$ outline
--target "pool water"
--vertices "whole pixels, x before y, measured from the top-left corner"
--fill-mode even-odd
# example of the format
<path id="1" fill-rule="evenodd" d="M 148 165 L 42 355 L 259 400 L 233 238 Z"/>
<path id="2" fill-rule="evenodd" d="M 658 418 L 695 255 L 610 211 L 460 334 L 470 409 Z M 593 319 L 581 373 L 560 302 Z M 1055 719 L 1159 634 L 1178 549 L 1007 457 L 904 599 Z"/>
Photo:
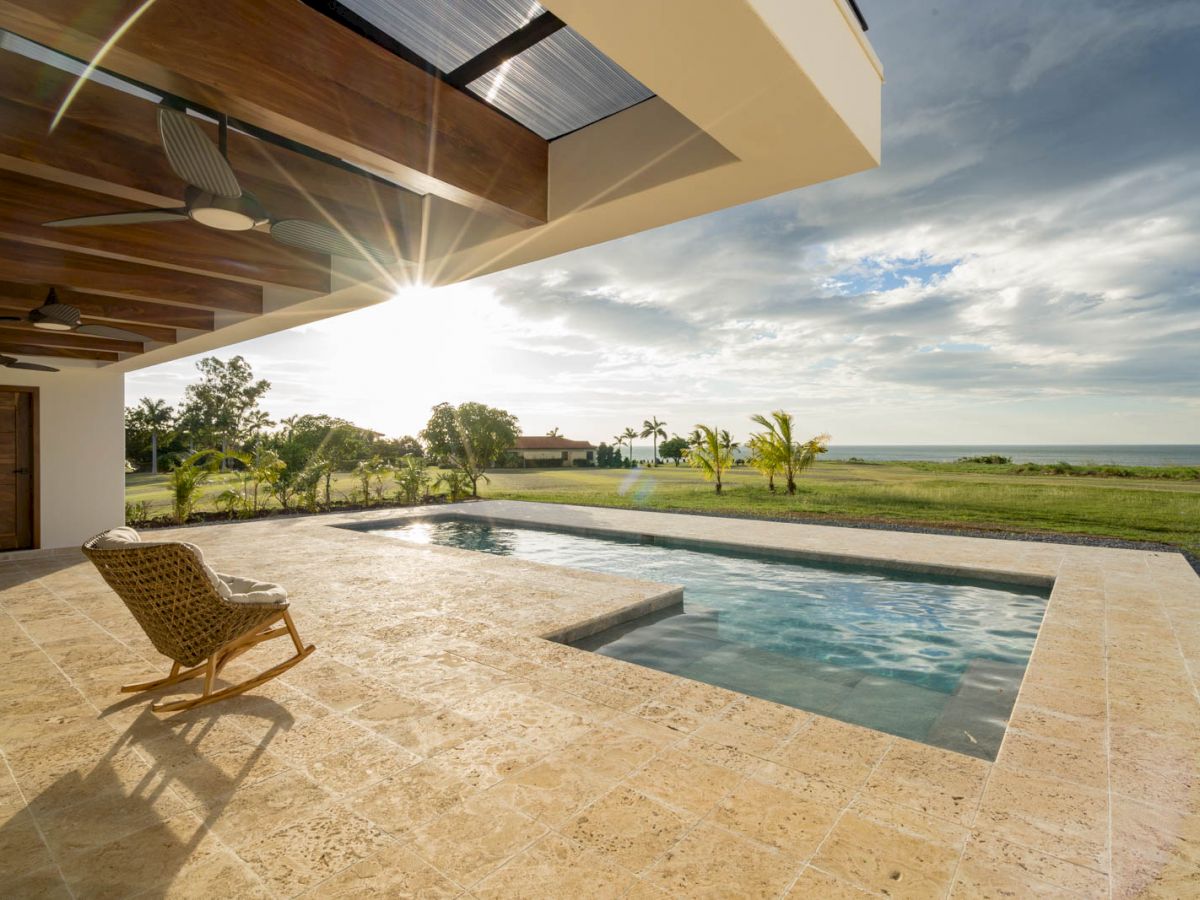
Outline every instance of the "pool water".
<path id="1" fill-rule="evenodd" d="M 740 554 L 676 546 L 460 520 L 434 520 L 386 529 L 382 532 L 406 541 L 436 544 L 684 586 L 684 605 L 649 615 L 575 642 L 574 646 L 989 760 L 995 759 L 1049 596 L 1045 590 L 887 571 L 802 563 L 762 554 Z"/>

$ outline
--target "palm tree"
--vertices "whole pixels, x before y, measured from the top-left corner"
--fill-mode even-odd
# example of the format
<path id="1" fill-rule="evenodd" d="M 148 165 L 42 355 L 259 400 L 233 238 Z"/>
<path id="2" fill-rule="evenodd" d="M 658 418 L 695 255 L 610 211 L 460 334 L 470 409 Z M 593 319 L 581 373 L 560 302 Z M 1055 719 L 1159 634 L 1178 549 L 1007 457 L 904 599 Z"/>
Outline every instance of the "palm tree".
<path id="1" fill-rule="evenodd" d="M 779 409 L 771 413 L 769 418 L 758 413 L 750 418 L 768 430 L 761 436 L 768 441 L 778 462 L 779 469 L 786 477 L 787 494 L 792 495 L 796 493 L 796 478 L 801 472 L 812 464 L 818 454 L 826 452 L 829 439 L 829 434 L 821 434 L 801 443 L 794 438 L 794 416 Z"/>
<path id="2" fill-rule="evenodd" d="M 722 490 L 722 473 L 732 464 L 732 452 L 722 444 L 721 435 L 716 428 L 697 424 L 696 429 L 700 439 L 692 448 L 688 455 L 689 464 L 701 469 L 704 479 L 715 481 L 715 493 L 720 494 Z"/>
<path id="3" fill-rule="evenodd" d="M 770 435 L 765 433 L 757 433 L 751 435 L 748 445 L 750 450 L 750 465 L 762 474 L 768 477 L 768 483 L 769 491 L 774 492 L 775 488 L 774 477 L 779 474 L 782 467 L 782 462 Z"/>
<path id="4" fill-rule="evenodd" d="M 264 410 L 255 410 L 244 417 L 240 434 L 244 439 L 246 447 L 253 449 L 253 453 L 256 458 L 261 452 L 261 440 L 263 432 L 274 426 L 274 422 Z"/>
<path id="5" fill-rule="evenodd" d="M 138 408 L 146 427 L 151 431 L 151 475 L 158 475 L 158 442 L 159 432 L 169 430 L 174 418 L 174 410 L 162 399 L 141 398 Z"/>
<path id="6" fill-rule="evenodd" d="M 294 434 L 296 427 L 299 423 L 300 416 L 298 414 L 282 418 L 279 423 L 283 428 L 282 436 L 285 442 L 290 441 Z"/>
<path id="7" fill-rule="evenodd" d="M 732 440 L 731 434 L 726 430 L 721 430 L 719 437 L 722 447 L 732 454 L 739 448 L 740 444 Z"/>
<path id="8" fill-rule="evenodd" d="M 628 446 L 629 452 L 629 458 L 631 466 L 633 465 L 633 445 L 632 441 L 638 437 L 638 433 L 633 428 L 627 427 L 620 437 Z"/>
<path id="9" fill-rule="evenodd" d="M 556 426 L 547 431 L 547 437 L 556 437 L 560 436 L 560 429 Z"/>
<path id="10" fill-rule="evenodd" d="M 658 420 L 657 417 L 652 417 L 644 421 L 640 437 L 645 438 L 650 436 L 653 440 L 653 465 L 657 466 L 658 459 L 657 454 L 657 442 L 660 438 L 666 441 L 667 435 L 665 428 L 666 423 Z"/>
<path id="11" fill-rule="evenodd" d="M 247 415 L 244 421 L 244 431 L 250 438 L 258 435 L 263 431 L 271 427 L 275 424 L 266 411 L 260 410 L 255 410 Z"/>

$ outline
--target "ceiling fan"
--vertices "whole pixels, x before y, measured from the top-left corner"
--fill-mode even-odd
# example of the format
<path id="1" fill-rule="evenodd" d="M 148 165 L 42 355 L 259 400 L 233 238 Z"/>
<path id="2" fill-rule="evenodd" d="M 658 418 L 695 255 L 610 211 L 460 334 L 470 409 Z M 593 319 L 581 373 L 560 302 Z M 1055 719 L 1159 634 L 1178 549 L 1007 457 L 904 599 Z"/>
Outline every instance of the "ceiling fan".
<path id="1" fill-rule="evenodd" d="M 57 372 L 61 370 L 53 367 L 35 363 L 23 362 L 13 357 L 5 355 L 0 355 L 0 367 L 18 369 L 51 372 Z"/>
<path id="2" fill-rule="evenodd" d="M 102 325 L 81 324 L 81 312 L 78 308 L 58 301 L 55 289 L 51 287 L 42 306 L 33 309 L 26 316 L 0 315 L 0 322 L 27 322 L 40 329 L 63 332 L 72 332 L 78 334 L 120 340 L 129 340 L 143 342 L 147 340 L 145 336 L 130 330 Z"/>
<path id="3" fill-rule="evenodd" d="M 44 223 L 52 227 L 74 227 L 176 222 L 190 220 L 212 228 L 229 231 L 244 231 L 266 226 L 274 239 L 284 244 L 320 253 L 387 264 L 394 261 L 394 257 L 365 242 L 327 225 L 299 219 L 274 220 L 253 195 L 243 191 L 227 159 L 227 116 L 219 116 L 219 146 L 214 144 L 199 125 L 183 111 L 165 105 L 158 108 L 159 133 L 168 162 L 175 174 L 188 184 L 183 207 L 121 212 L 65 219 Z"/>

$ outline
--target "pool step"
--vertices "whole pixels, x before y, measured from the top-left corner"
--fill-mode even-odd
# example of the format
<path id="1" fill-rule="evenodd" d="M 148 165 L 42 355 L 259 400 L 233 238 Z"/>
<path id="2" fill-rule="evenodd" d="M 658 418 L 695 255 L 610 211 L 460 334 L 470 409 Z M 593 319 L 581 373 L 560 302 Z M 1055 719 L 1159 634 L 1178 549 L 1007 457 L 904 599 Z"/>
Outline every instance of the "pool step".
<path id="1" fill-rule="evenodd" d="M 942 712 L 929 731 L 928 741 L 938 746 L 990 760 L 996 757 L 1024 671 L 1024 666 L 985 660 L 975 660 L 967 668 L 954 695 L 948 700 Z"/>

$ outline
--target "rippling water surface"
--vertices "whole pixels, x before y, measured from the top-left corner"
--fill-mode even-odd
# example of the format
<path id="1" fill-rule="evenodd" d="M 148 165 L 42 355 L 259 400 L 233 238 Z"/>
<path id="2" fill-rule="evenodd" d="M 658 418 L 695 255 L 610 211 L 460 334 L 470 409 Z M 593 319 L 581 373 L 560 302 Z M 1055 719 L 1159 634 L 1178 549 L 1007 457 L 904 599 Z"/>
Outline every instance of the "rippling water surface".
<path id="1" fill-rule="evenodd" d="M 440 520 L 385 530 L 401 540 L 438 544 L 684 586 L 684 607 L 655 614 L 577 642 L 579 647 L 988 759 L 994 758 L 1042 618 L 1047 594 L 1038 590 L 876 571 L 809 565 L 762 556 L 739 555 L 457 520 Z"/>

